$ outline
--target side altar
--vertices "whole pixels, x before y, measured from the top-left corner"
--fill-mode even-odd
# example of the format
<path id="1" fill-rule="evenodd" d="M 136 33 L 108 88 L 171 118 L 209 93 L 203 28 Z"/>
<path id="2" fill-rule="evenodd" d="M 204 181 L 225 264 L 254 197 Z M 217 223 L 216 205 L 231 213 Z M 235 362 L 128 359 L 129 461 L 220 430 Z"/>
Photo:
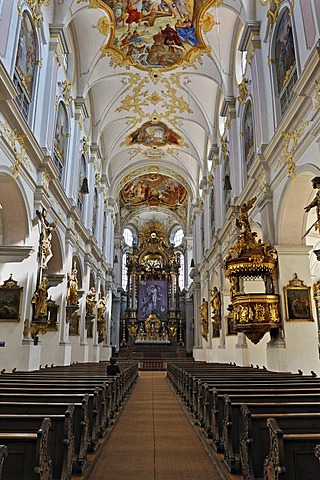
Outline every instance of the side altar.
<path id="1" fill-rule="evenodd" d="M 125 314 L 122 319 L 122 337 L 120 341 L 121 350 L 128 349 L 133 350 L 140 346 L 146 345 L 152 349 L 154 345 L 157 352 L 163 344 L 165 352 L 175 352 L 178 348 L 184 347 L 184 324 L 179 307 L 179 285 L 180 253 L 167 240 L 167 234 L 165 226 L 159 222 L 153 220 L 146 223 L 141 233 L 139 244 L 133 244 L 131 251 L 127 253 L 127 293 Z"/>

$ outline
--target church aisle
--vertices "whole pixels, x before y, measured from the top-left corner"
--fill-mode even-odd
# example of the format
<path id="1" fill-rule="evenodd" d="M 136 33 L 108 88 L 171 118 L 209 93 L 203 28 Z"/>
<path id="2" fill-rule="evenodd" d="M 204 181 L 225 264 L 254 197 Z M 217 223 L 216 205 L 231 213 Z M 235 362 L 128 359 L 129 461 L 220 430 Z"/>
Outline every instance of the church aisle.
<path id="1" fill-rule="evenodd" d="M 209 457 L 197 435 L 182 409 L 180 404 L 171 389 L 163 372 L 141 372 L 141 375 L 107 442 L 103 447 L 94 467 L 87 478 L 91 480 L 219 480 L 218 475 Z"/>

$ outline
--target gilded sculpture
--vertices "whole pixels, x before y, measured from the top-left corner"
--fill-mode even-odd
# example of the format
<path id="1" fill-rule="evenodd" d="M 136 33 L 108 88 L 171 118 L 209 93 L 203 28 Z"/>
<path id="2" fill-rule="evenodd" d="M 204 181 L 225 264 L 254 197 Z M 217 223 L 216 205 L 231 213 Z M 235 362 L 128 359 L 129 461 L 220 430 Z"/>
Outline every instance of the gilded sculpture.
<path id="1" fill-rule="evenodd" d="M 95 314 L 94 310 L 95 310 L 96 301 L 95 297 L 96 295 L 95 288 L 93 287 L 91 287 L 89 291 L 86 295 L 86 316 L 93 317 Z"/>
<path id="2" fill-rule="evenodd" d="M 31 303 L 34 304 L 34 318 L 37 319 L 42 319 L 47 317 L 47 316 L 48 310 L 47 312 L 48 304 L 47 299 L 48 295 L 47 291 L 49 287 L 48 282 L 47 276 L 44 275 L 35 292 L 32 299 Z"/>
<path id="3" fill-rule="evenodd" d="M 221 304 L 220 293 L 217 288 L 216 286 L 210 291 L 211 297 L 211 302 L 210 300 L 212 316 L 212 320 L 220 325 L 221 321 Z"/>
<path id="4" fill-rule="evenodd" d="M 105 314 L 106 310 L 106 299 L 103 295 L 99 300 L 97 306 L 97 320 L 99 321 L 103 321 L 104 319 Z"/>
<path id="5" fill-rule="evenodd" d="M 75 263 L 71 273 L 68 274 L 67 285 L 67 305 L 77 305 L 78 303 L 78 286 L 77 271 Z"/>
<path id="6" fill-rule="evenodd" d="M 202 298 L 202 302 L 200 306 L 201 324 L 201 334 L 203 338 L 207 341 L 208 337 L 208 302 L 204 299 L 206 298 Z"/>
<path id="7" fill-rule="evenodd" d="M 53 256 L 52 249 L 52 233 L 56 227 L 55 222 L 49 223 L 47 219 L 47 211 L 43 207 L 42 212 L 36 209 L 36 214 L 39 220 L 40 237 L 39 242 L 39 252 L 40 268 L 44 269 L 48 269 L 48 263 Z"/>

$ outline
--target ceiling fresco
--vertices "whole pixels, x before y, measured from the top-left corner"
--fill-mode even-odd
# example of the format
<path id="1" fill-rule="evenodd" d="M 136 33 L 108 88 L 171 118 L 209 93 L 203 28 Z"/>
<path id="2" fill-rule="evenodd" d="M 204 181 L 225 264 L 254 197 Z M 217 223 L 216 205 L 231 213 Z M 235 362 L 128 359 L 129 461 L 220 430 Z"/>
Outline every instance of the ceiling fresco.
<path id="1" fill-rule="evenodd" d="M 151 147 L 159 147 L 163 146 L 174 145 L 178 146 L 183 144 L 183 139 L 176 133 L 165 124 L 162 122 L 147 122 L 132 133 L 128 138 L 128 144 L 139 144 Z"/>
<path id="2" fill-rule="evenodd" d="M 141 69 L 170 69 L 184 64 L 188 64 L 207 49 L 202 36 L 202 30 L 209 18 L 202 15 L 213 3 L 220 3 L 212 0 L 96 0 L 99 6 L 106 11 L 113 25 L 112 32 L 108 44 L 103 48 L 114 50 L 118 64 L 130 63 Z"/>
<path id="3" fill-rule="evenodd" d="M 144 174 L 133 178 L 127 183 L 123 187 L 120 193 L 120 202 L 121 206 L 137 207 L 142 205 L 157 206 L 163 206 L 175 209 L 183 205 L 186 199 L 187 195 L 186 189 L 177 181 L 165 175 L 154 173 Z"/>

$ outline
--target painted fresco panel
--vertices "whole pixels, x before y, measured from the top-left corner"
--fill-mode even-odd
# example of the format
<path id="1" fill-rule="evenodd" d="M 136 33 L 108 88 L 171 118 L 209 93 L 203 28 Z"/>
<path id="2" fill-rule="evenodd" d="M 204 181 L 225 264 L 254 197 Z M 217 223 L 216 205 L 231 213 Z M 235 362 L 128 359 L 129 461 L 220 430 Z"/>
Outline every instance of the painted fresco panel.
<path id="1" fill-rule="evenodd" d="M 279 94 L 282 90 L 290 72 L 296 62 L 293 36 L 291 20 L 289 14 L 289 10 L 286 10 L 279 23 L 277 34 L 275 49 L 276 68 L 277 76 L 278 92 Z"/>
<path id="2" fill-rule="evenodd" d="M 156 206 L 161 205 L 173 208 L 178 207 L 186 200 L 186 190 L 179 182 L 165 175 L 154 173 L 133 177 L 122 189 L 120 194 L 121 204 L 129 206 L 137 206 L 145 204 L 145 202 L 152 206 Z"/>
<path id="3" fill-rule="evenodd" d="M 31 99 L 32 93 L 33 82 L 34 76 L 34 71 L 36 59 L 36 39 L 33 25 L 28 14 L 24 12 L 22 16 L 21 24 L 16 61 L 16 67 L 17 71 L 28 94 Z"/>
<path id="4" fill-rule="evenodd" d="M 205 0 L 100 0 L 98 4 L 109 13 L 115 25 L 108 47 L 118 50 L 122 55 L 124 59 L 130 59 L 135 65 L 144 69 L 168 69 L 182 64 L 184 60 L 190 59 L 191 51 L 198 48 L 205 49 L 205 45 L 202 39 L 200 24 L 200 18 L 206 8 L 215 3 L 221 3 Z"/>

